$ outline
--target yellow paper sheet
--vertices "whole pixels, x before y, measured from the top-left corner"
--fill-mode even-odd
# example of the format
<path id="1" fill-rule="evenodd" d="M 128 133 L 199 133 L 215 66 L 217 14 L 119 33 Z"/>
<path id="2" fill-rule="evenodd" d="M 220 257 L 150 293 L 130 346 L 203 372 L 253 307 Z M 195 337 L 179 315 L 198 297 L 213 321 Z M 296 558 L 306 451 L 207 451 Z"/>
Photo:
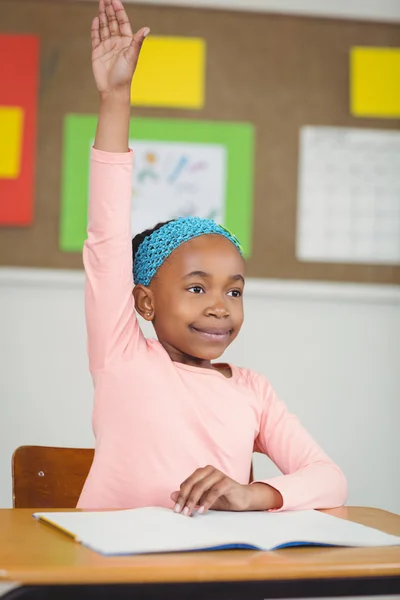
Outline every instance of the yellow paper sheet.
<path id="1" fill-rule="evenodd" d="M 18 177 L 20 172 L 21 157 L 23 130 L 23 110 L 19 107 L 8 107 L 0 106 L 0 178 L 14 179 Z"/>
<path id="2" fill-rule="evenodd" d="M 205 43 L 203 39 L 197 38 L 150 36 L 143 45 L 138 65 L 132 85 L 131 94 L 131 101 L 133 105 L 174 107 L 176 108 L 201 109 L 204 104 L 205 54 Z"/>
<path id="3" fill-rule="evenodd" d="M 400 48 L 362 47 L 355 47 L 351 49 L 350 64 L 350 74 L 351 112 L 354 116 L 369 117 L 396 118 L 400 117 Z"/>

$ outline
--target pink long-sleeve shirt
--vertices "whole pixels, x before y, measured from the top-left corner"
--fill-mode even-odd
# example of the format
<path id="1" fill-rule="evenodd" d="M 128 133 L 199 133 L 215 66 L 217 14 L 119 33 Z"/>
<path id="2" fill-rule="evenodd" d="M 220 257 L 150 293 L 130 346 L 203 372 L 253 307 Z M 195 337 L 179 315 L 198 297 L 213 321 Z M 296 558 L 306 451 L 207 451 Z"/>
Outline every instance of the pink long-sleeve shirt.
<path id="1" fill-rule="evenodd" d="M 286 407 L 263 376 L 244 368 L 232 367 L 232 377 L 228 378 L 216 371 L 173 362 L 158 340 L 145 340 L 136 318 L 132 293 L 131 210 L 132 153 L 113 154 L 92 149 L 88 236 L 84 249 L 86 287 L 85 294 L 89 361 L 95 389 L 93 424 L 96 441 L 94 461 L 77 506 L 92 509 L 154 506 L 173 507 L 170 496 L 195 469 L 210 464 L 242 484 L 248 483 L 253 450 L 261 451 L 271 458 L 284 475 L 264 481 L 279 491 L 284 499 L 282 509 L 328 508 L 341 505 L 346 501 L 347 489 L 345 477 Z"/>

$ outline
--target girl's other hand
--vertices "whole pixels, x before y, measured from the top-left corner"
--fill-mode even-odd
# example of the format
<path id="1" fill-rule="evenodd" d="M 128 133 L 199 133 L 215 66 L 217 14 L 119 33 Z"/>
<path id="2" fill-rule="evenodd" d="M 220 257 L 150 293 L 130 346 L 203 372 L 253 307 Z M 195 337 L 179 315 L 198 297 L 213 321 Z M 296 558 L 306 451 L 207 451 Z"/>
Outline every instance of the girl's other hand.
<path id="1" fill-rule="evenodd" d="M 199 513 L 205 513 L 211 508 L 215 510 L 235 511 L 258 510 L 265 510 L 282 506 L 282 498 L 278 491 L 264 483 L 256 483 L 249 485 L 242 485 L 212 466 L 198 469 L 180 485 L 180 490 L 172 493 L 171 498 L 175 503 L 174 511 L 188 516 L 192 515 L 195 510 Z"/>
<path id="2" fill-rule="evenodd" d="M 99 0 L 98 16 L 93 19 L 91 31 L 92 47 L 92 68 L 98 91 L 102 96 L 116 91 L 130 88 L 132 78 L 134 74 L 143 42 L 150 30 L 146 27 L 139 30 L 133 35 L 129 20 L 121 0 Z"/>

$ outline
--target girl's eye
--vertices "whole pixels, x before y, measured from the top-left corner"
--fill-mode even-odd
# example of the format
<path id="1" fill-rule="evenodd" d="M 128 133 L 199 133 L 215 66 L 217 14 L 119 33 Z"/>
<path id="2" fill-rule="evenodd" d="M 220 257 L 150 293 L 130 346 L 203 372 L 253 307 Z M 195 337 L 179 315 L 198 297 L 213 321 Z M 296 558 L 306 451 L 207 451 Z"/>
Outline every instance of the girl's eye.
<path id="1" fill-rule="evenodd" d="M 200 294 L 205 293 L 203 288 L 200 286 L 193 286 L 189 288 L 188 287 L 188 291 L 195 294 Z"/>
<path id="2" fill-rule="evenodd" d="M 234 297 L 234 298 L 238 298 L 242 296 L 242 291 L 240 290 L 230 290 L 232 291 L 228 292 L 228 295 Z"/>

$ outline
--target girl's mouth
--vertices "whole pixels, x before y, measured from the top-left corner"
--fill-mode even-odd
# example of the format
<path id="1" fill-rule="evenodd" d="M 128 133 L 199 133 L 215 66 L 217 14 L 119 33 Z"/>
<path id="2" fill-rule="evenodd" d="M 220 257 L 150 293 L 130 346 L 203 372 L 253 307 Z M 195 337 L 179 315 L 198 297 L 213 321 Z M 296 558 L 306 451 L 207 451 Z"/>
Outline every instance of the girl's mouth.
<path id="1" fill-rule="evenodd" d="M 222 328 L 197 328 L 193 326 L 189 326 L 191 330 L 196 333 L 204 339 L 209 341 L 220 342 L 226 342 L 229 338 L 232 332 L 232 329 Z"/>

